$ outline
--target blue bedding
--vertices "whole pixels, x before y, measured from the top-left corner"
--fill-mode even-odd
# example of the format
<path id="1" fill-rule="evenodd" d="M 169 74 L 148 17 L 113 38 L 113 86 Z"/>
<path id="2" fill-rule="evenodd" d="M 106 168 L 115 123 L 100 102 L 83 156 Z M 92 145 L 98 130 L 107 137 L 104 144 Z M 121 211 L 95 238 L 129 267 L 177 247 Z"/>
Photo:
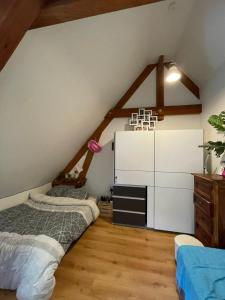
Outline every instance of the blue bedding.
<path id="1" fill-rule="evenodd" d="M 183 290 L 185 295 L 185 300 L 209 300 L 216 299 L 220 300 L 225 299 L 225 250 L 203 247 L 187 246 L 183 246 L 178 249 L 177 258 L 177 265 L 176 278 L 178 290 Z"/>

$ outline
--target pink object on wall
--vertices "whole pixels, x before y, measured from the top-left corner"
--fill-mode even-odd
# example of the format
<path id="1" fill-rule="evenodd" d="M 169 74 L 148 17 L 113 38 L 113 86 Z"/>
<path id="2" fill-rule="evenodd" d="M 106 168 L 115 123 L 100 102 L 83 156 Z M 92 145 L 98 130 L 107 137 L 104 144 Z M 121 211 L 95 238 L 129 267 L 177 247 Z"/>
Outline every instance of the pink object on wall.
<path id="1" fill-rule="evenodd" d="M 225 167 L 222 173 L 222 175 L 225 179 Z"/>
<path id="2" fill-rule="evenodd" d="M 88 148 L 91 152 L 96 153 L 101 151 L 102 149 L 102 148 L 98 143 L 98 142 L 94 140 L 90 140 L 88 143 Z"/>

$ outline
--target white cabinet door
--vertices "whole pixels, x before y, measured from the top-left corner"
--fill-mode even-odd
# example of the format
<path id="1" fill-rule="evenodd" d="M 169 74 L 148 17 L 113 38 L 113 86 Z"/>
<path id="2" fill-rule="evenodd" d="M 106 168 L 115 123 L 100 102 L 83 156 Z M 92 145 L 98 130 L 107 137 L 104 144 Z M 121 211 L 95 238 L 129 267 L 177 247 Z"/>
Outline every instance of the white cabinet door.
<path id="1" fill-rule="evenodd" d="M 194 188 L 194 176 L 188 173 L 184 173 L 164 172 L 155 172 L 155 186 L 158 187 L 180 188 L 185 189 L 189 189 L 193 190 Z"/>
<path id="2" fill-rule="evenodd" d="M 115 137 L 115 170 L 134 171 L 154 171 L 154 132 L 125 131 L 116 132 Z"/>
<path id="3" fill-rule="evenodd" d="M 115 182 L 116 184 L 127 185 L 139 185 L 150 186 L 154 186 L 154 172 L 136 171 L 131 171 L 115 170 Z"/>
<path id="4" fill-rule="evenodd" d="M 176 172 L 195 173 L 202 172 L 203 168 L 203 152 L 202 148 L 197 147 L 203 144 L 203 130 L 197 129 L 195 130 L 161 130 L 155 131 L 155 170 L 159 172 Z"/>
<path id="5" fill-rule="evenodd" d="M 193 194 L 192 190 L 185 189 L 163 188 L 156 187 L 155 190 L 155 229 L 169 231 L 185 233 L 194 234 L 194 213 Z"/>

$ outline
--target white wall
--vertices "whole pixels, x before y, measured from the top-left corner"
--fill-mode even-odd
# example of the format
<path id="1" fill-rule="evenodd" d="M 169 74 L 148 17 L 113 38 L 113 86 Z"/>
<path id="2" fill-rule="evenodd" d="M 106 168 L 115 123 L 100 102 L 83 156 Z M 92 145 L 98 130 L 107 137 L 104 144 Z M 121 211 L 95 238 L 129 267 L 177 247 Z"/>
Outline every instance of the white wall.
<path id="1" fill-rule="evenodd" d="M 128 119 L 114 119 L 112 122 L 104 132 L 100 140 L 101 145 L 103 146 L 103 150 L 95 155 L 87 175 L 87 186 L 89 191 L 96 196 L 105 195 L 109 194 L 110 187 L 113 183 L 114 171 L 114 153 L 112 150 L 112 144 L 115 131 L 124 130 L 128 130 Z M 155 106 L 156 102 L 156 91 L 155 72 L 153 72 L 145 81 L 141 87 L 136 92 L 125 106 L 126 107 L 136 107 Z M 165 88 L 165 101 L 166 105 L 198 104 L 199 100 L 185 88 L 180 82 L 170 85 L 167 84 Z M 200 115 L 189 115 L 185 116 L 167 116 L 164 121 L 158 122 L 157 129 L 196 129 L 201 128 Z"/>
<path id="2" fill-rule="evenodd" d="M 220 134 L 208 123 L 208 119 L 210 115 L 217 114 L 217 116 L 220 112 L 225 110 L 225 62 L 221 67 L 216 70 L 205 86 L 202 90 L 203 113 L 202 114 L 202 125 L 204 129 L 204 134 L 205 134 L 204 138 L 205 142 L 210 140 L 215 141 L 220 140 L 224 140 L 224 135 L 220 133 Z M 220 162 L 220 159 L 216 158 L 215 155 L 212 155 L 212 170 L 214 173 Z M 224 43 L 225 45 L 225 40 Z"/>
<path id="3" fill-rule="evenodd" d="M 0 75 L 0 198 L 50 182 L 64 167 L 92 131 L 98 124 L 106 113 L 128 88 L 131 83 L 145 67 L 149 63 L 155 62 L 159 55 L 164 54 L 171 59 L 175 56 L 177 47 L 190 13 L 194 0 L 178 0 L 175 9 L 168 9 L 171 0 L 167 0 L 159 3 L 48 27 L 28 32 L 25 37 Z"/>
<path id="4" fill-rule="evenodd" d="M 195 5 L 192 11 L 191 16 L 188 22 L 177 51 L 176 58 L 177 63 L 190 75 L 192 76 L 193 80 L 202 87 L 215 71 L 222 65 L 225 60 L 225 44 L 224 40 L 225 24 L 225 0 L 197 0 Z"/>
<path id="5" fill-rule="evenodd" d="M 218 114 L 225 109 L 225 87 L 224 89 L 225 68 L 225 0 L 198 0 L 193 7 L 189 21 L 188 21 L 178 48 L 176 59 L 177 63 L 184 69 L 186 73 L 190 74 L 194 81 L 201 86 L 201 100 L 203 104 L 202 123 L 205 133 L 205 142 L 212 140 L 222 140 L 223 136 L 219 135 L 207 122 L 210 115 L 214 114 Z M 215 172 L 220 160 L 215 158 L 215 154 L 212 157 L 212 171 Z"/>
<path id="6" fill-rule="evenodd" d="M 0 210 L 3 210 L 17 205 L 21 204 L 27 200 L 29 196 L 29 193 L 41 193 L 45 194 L 51 187 L 51 183 L 49 183 L 42 186 L 26 191 L 20 193 L 12 196 L 6 197 L 1 199 L 0 204 Z"/>

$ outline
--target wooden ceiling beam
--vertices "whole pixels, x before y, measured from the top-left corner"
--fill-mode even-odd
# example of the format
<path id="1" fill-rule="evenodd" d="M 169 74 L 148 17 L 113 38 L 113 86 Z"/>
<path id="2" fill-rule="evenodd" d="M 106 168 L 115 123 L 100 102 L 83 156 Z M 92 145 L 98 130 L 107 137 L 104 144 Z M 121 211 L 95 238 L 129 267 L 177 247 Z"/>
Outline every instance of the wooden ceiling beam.
<path id="1" fill-rule="evenodd" d="M 45 1 L 43 0 L 2 0 L 0 3 L 0 56 L 0 71 L 1 71 L 18 45 L 21 40 L 26 32 L 30 27 L 34 21 L 39 15 Z"/>
<path id="2" fill-rule="evenodd" d="M 169 106 L 164 106 L 162 109 L 161 107 L 163 115 L 167 116 L 172 115 L 185 115 L 200 114 L 202 111 L 202 107 L 201 103 L 196 105 L 189 105 Z M 128 108 L 124 109 L 114 109 L 110 111 L 109 112 L 106 116 L 106 118 L 130 118 L 131 114 L 133 113 L 137 113 L 139 109 L 140 108 Z M 161 112 L 158 107 L 146 107 L 147 110 L 152 110 L 154 115 L 159 116 L 160 116 Z"/>
<path id="3" fill-rule="evenodd" d="M 32 28 L 42 27 L 57 24 L 69 21 L 80 19 L 97 15 L 111 12 L 125 9 L 139 6 L 159 2 L 165 0 L 56 0 L 54 1 L 49 1 L 47 5 L 43 8 L 41 13 L 38 19 L 33 23 Z"/>
<path id="4" fill-rule="evenodd" d="M 164 72 L 164 57 L 162 54 L 159 58 L 156 68 L 156 105 L 158 109 L 158 118 L 161 122 L 164 118 L 163 112 L 164 104 L 165 93 Z"/>
<path id="5" fill-rule="evenodd" d="M 164 107 L 164 57 L 162 54 L 159 58 L 158 63 L 156 69 L 156 106 L 160 108 L 160 107 Z"/>

